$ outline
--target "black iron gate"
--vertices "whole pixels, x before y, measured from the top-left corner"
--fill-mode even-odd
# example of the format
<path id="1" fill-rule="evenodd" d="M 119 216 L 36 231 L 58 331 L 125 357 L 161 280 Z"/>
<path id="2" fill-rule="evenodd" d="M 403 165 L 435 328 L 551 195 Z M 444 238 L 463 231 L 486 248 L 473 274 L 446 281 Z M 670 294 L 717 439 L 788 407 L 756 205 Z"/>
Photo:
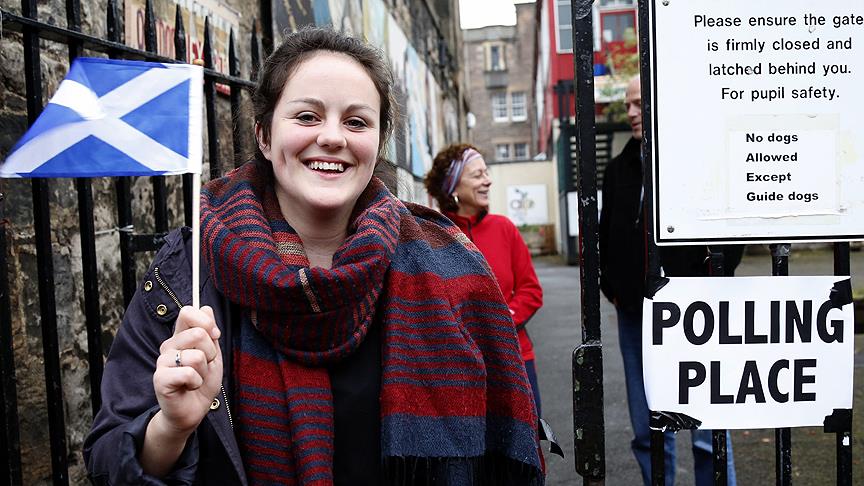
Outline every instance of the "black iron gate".
<path id="1" fill-rule="evenodd" d="M 24 72 L 28 126 L 32 124 L 43 109 L 41 54 L 40 44 L 66 45 L 69 62 L 83 54 L 163 62 L 176 61 L 156 54 L 157 32 L 152 2 L 147 0 L 144 30 L 146 45 L 145 52 L 123 45 L 116 0 L 107 0 L 107 40 L 81 32 L 81 0 L 65 0 L 67 28 L 38 21 L 37 0 L 21 0 L 21 16 L 1 9 L 2 31 L 20 33 L 24 56 Z M 69 484 L 68 453 L 59 357 L 49 195 L 49 179 L 32 179 L 32 201 L 38 274 L 39 324 L 41 328 L 48 416 L 52 481 L 56 486 Z M 19 485 L 23 483 L 15 367 L 13 351 L 7 240 L 6 196 L 0 191 L 0 396 L 2 403 L 0 410 L 0 484 Z M 103 366 L 103 352 L 94 222 L 94 207 L 90 179 L 76 179 L 75 186 L 77 191 L 84 288 L 84 300 L 92 410 L 95 415 L 101 404 L 99 389 Z M 122 177 L 115 180 L 117 216 L 124 306 L 130 301 L 137 285 L 135 253 L 158 249 L 169 226 L 166 182 L 164 177 L 152 177 L 154 233 L 136 232 L 132 208 L 132 177 Z M 255 85 L 252 81 L 241 78 L 233 30 L 229 39 L 229 75 L 214 70 L 214 54 L 209 19 L 205 19 L 203 60 L 209 171 L 210 178 L 221 176 L 224 168 L 219 156 L 220 135 L 217 125 L 217 83 L 229 88 L 231 120 L 237 120 L 240 114 L 241 92 Z M 263 0 L 260 7 L 264 33 L 261 40 L 253 27 L 250 35 L 252 78 L 259 63 L 259 43 L 264 46 L 265 54 L 272 50 L 273 38 L 269 1 Z M 174 27 L 174 43 L 177 60 L 186 61 L 186 38 L 181 10 L 178 4 Z M 191 226 L 191 175 L 184 175 L 182 183 L 185 223 Z M 232 143 L 235 164 L 242 162 L 243 146 L 240 125 L 233 123 Z"/>
<path id="2" fill-rule="evenodd" d="M 594 118 L 593 45 L 592 0 L 571 0 L 575 73 L 573 84 L 556 87 L 559 101 L 561 136 L 558 155 L 565 158 L 565 174 L 559 175 L 562 191 L 576 190 L 579 195 L 578 261 L 580 266 L 582 321 L 582 344 L 575 349 L 573 355 L 574 424 L 575 468 L 586 484 L 603 484 L 605 477 L 605 444 L 603 412 L 603 370 L 600 322 L 599 258 L 597 208 L 597 135 L 599 130 Z M 651 93 L 649 6 L 654 0 L 638 0 L 638 23 L 641 79 L 643 98 L 643 160 L 652 160 L 651 125 L 653 108 L 647 93 Z M 836 485 L 852 485 L 852 410 L 839 410 L 826 420 L 823 432 L 836 434 Z M 792 485 L 791 429 L 775 429 L 775 469 L 776 485 Z M 662 419 L 654 413 L 651 417 L 652 483 L 658 486 L 665 485 Z M 726 431 L 714 431 L 712 439 L 714 450 L 714 485 L 727 485 L 726 450 Z M 646 204 L 646 221 L 648 248 L 648 282 L 660 278 L 659 252 L 654 244 L 652 204 Z M 772 276 L 787 276 L 791 243 L 770 245 Z M 848 242 L 834 243 L 834 275 L 850 275 L 850 246 Z M 646 201 L 653 201 L 651 164 L 645 164 L 644 197 Z M 710 259 L 711 275 L 723 276 L 722 253 L 712 253 Z M 570 125 L 571 106 L 575 115 L 575 125 Z M 569 178 L 571 167 L 575 173 L 575 180 Z"/>

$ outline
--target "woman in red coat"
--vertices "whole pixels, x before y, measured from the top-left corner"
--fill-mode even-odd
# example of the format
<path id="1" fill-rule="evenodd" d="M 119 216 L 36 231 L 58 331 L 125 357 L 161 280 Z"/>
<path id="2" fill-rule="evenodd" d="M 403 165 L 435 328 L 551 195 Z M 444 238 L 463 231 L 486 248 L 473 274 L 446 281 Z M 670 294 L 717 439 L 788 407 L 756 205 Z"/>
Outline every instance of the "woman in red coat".
<path id="1" fill-rule="evenodd" d="M 475 147 L 467 144 L 456 144 L 447 147 L 436 155 L 432 168 L 425 178 L 426 189 L 437 201 L 443 213 L 455 222 L 484 255 L 498 281 L 502 293 L 509 307 L 518 335 L 522 355 L 531 384 L 538 413 L 540 412 L 540 398 L 534 362 L 535 356 L 532 343 L 524 326 L 542 305 L 543 293 L 531 261 L 528 249 L 516 227 L 506 216 L 488 213 L 491 181 L 485 161 Z"/>

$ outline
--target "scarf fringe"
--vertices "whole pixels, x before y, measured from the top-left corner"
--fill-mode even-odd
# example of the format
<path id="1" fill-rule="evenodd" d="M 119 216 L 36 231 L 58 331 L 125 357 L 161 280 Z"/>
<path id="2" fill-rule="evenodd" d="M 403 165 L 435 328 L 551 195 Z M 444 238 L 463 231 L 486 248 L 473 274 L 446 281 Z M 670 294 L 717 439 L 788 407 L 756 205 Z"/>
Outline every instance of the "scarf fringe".
<path id="1" fill-rule="evenodd" d="M 382 486 L 544 486 L 545 478 L 540 470 L 533 466 L 503 456 L 487 454 L 483 456 L 463 458 L 385 457 L 382 466 Z"/>

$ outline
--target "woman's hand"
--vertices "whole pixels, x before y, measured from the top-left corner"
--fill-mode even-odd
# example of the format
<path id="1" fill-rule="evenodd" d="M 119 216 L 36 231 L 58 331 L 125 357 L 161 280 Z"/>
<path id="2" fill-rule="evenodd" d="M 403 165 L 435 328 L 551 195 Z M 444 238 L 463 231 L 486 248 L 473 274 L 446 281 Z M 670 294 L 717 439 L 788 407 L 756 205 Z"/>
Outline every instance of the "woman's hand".
<path id="1" fill-rule="evenodd" d="M 199 309 L 187 306 L 181 309 L 176 322 L 173 336 L 162 343 L 156 369 L 153 378 L 154 388 L 166 426 L 170 426 L 175 432 L 191 434 L 208 412 L 211 402 L 220 389 L 222 378 L 222 357 L 218 340 L 220 332 L 216 325 L 212 309 L 206 306 Z"/>
<path id="2" fill-rule="evenodd" d="M 218 340 L 221 333 L 216 324 L 212 309 L 206 306 L 199 309 L 187 306 L 181 309 L 176 322 L 173 336 L 162 343 L 153 378 L 154 390 L 161 410 L 152 418 L 148 426 L 143 447 L 139 458 L 145 472 L 160 478 L 168 473 L 184 449 L 187 440 L 210 410 L 210 404 L 220 389 L 223 373 L 222 355 Z"/>

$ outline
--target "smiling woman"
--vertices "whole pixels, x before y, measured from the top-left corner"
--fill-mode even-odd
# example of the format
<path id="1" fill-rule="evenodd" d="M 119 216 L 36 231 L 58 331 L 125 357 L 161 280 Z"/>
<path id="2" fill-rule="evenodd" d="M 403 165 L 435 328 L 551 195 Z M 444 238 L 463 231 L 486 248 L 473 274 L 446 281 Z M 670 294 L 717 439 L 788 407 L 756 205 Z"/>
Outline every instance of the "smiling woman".
<path id="1" fill-rule="evenodd" d="M 535 356 L 532 343 L 526 329 L 527 322 L 542 305 L 542 290 L 535 272 L 528 249 L 515 225 L 506 217 L 489 213 L 489 191 L 492 184 L 484 158 L 475 147 L 467 144 L 456 144 L 447 147 L 438 153 L 424 182 L 429 193 L 435 198 L 445 215 L 457 224 L 467 237 L 477 246 L 489 263 L 508 306 L 512 321 L 518 334 L 521 354 L 532 389 L 534 401 L 539 415 L 540 407 L 540 398 L 534 362 Z"/>
<path id="2" fill-rule="evenodd" d="M 378 52 L 361 41 L 327 29 L 309 28 L 290 34 L 265 63 L 253 99 L 258 146 L 255 159 L 205 186 L 201 202 L 201 309 L 180 306 L 192 299 L 189 228 L 170 233 L 125 315 L 106 362 L 102 388 L 103 404 L 84 446 L 90 478 L 97 484 L 453 485 L 542 485 L 543 479 L 537 432 L 537 415 L 508 310 L 480 253 L 463 243 L 458 227 L 435 211 L 397 200 L 373 174 L 393 122 L 392 75 Z M 483 184 L 464 189 L 465 197 L 483 203 Z"/>
<path id="3" fill-rule="evenodd" d="M 299 65 L 284 87 L 273 110 L 269 134 L 266 138 L 261 120 L 256 124 L 260 153 L 271 163 L 276 182 L 276 194 L 282 214 L 286 220 L 300 235 L 312 266 L 330 267 L 333 254 L 345 240 L 349 216 L 358 198 L 369 183 L 381 144 L 380 119 L 381 96 L 364 66 L 346 54 L 323 51 L 311 55 Z"/>

